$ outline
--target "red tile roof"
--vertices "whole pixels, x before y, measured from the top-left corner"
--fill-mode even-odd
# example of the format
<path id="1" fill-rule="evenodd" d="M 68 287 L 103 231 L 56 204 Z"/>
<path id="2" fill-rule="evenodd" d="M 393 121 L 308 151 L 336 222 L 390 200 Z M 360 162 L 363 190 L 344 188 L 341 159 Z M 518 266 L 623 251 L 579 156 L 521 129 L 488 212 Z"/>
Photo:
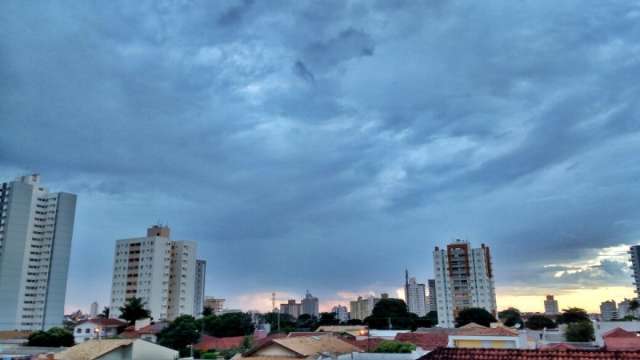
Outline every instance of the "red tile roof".
<path id="1" fill-rule="evenodd" d="M 561 350 L 557 351 L 549 350 L 528 350 L 506 349 L 481 349 L 459 348 L 439 348 L 418 359 L 421 360 L 640 360 L 640 352 L 632 351 L 600 351 L 578 350 Z"/>
<path id="2" fill-rule="evenodd" d="M 608 331 L 603 334 L 603 338 L 608 338 L 615 337 L 622 338 L 637 337 L 637 334 L 633 332 L 627 331 L 619 327 L 617 327 L 613 329 Z"/>
<path id="3" fill-rule="evenodd" d="M 363 351 L 372 351 L 385 339 L 379 338 L 373 338 L 358 340 L 347 338 L 342 338 L 342 340 L 347 342 L 355 346 Z"/>
<path id="4" fill-rule="evenodd" d="M 200 342 L 194 345 L 194 349 L 203 350 L 208 350 L 212 349 L 219 350 L 225 350 L 240 347 L 244 339 L 244 336 L 228 337 L 221 337 L 223 338 L 208 336 L 210 335 L 202 335 Z"/>
<path id="5" fill-rule="evenodd" d="M 471 336 L 507 336 L 511 337 L 518 336 L 517 332 L 507 328 L 501 327 L 492 328 L 478 327 L 472 327 L 468 328 L 459 328 L 454 335 Z"/>
<path id="6" fill-rule="evenodd" d="M 640 337 L 637 336 L 633 337 L 610 337 L 604 338 L 605 348 L 610 351 L 636 351 L 640 350 Z"/>
<path id="7" fill-rule="evenodd" d="M 410 343 L 420 347 L 425 350 L 432 350 L 439 347 L 443 347 L 447 346 L 448 342 L 448 331 L 441 331 L 435 332 L 421 333 L 414 332 L 412 333 L 398 333 L 394 339 L 398 341 Z"/>
<path id="8" fill-rule="evenodd" d="M 579 349 L 575 346 L 570 344 L 564 343 L 556 343 L 554 344 L 545 345 L 540 349 L 543 350 L 572 350 Z"/>
<path id="9" fill-rule="evenodd" d="M 128 324 L 127 323 L 116 319 L 106 318 L 93 318 L 95 319 L 90 319 L 84 320 L 75 325 L 75 326 L 86 323 L 91 323 L 104 327 L 116 327 L 125 326 Z"/>

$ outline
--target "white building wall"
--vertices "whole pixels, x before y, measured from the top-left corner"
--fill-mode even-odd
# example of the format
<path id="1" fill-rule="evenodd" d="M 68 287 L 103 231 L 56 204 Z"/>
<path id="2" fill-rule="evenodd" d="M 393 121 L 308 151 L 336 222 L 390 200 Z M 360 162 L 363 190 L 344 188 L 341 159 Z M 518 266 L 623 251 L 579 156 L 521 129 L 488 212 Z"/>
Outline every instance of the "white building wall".
<path id="1" fill-rule="evenodd" d="M 170 281 L 170 292 L 168 308 L 168 319 L 172 320 L 181 315 L 193 315 L 194 311 L 194 296 L 196 268 L 196 256 L 197 244 L 193 241 L 173 241 L 172 246 L 171 273 L 173 278 Z"/>
<path id="2" fill-rule="evenodd" d="M 408 311 L 418 315 L 419 316 L 425 316 L 427 312 L 426 288 L 424 284 L 418 284 L 415 278 L 410 278 L 407 284 L 405 284 L 405 297 L 408 309 Z"/>
<path id="3" fill-rule="evenodd" d="M 40 185 L 38 174 L 19 178 L 12 182 L 0 184 L 0 330 L 40 330 L 62 325 L 70 251 L 75 213 L 76 196 L 68 193 L 49 193 L 47 189 Z"/>

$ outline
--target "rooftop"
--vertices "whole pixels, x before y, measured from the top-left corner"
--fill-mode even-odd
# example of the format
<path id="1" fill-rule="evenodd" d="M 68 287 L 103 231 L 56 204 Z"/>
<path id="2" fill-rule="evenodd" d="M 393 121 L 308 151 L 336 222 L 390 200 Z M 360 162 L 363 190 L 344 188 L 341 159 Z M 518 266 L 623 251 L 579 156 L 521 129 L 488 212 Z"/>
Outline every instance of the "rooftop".
<path id="1" fill-rule="evenodd" d="M 66 360 L 91 360 L 96 359 L 118 348 L 131 345 L 136 340 L 130 339 L 117 339 L 110 340 L 91 340 L 81 343 L 59 353 L 55 354 L 55 359 Z"/>
<path id="2" fill-rule="evenodd" d="M 418 359 L 421 360 L 519 360 L 640 360 L 640 352 L 632 351 L 601 351 L 579 350 L 527 350 L 505 349 L 482 349 L 460 348 L 439 348 Z"/>

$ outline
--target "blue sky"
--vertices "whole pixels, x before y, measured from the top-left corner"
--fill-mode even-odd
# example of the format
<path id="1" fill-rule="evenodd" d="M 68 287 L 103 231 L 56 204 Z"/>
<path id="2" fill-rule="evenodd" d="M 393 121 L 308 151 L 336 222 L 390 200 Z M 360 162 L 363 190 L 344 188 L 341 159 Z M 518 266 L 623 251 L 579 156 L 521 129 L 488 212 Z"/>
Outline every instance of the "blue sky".
<path id="1" fill-rule="evenodd" d="M 147 226 L 159 221 L 171 225 L 174 238 L 198 240 L 200 256 L 208 261 L 207 294 L 229 298 L 230 306 L 266 309 L 272 290 L 282 299 L 311 291 L 327 306 L 370 292 L 392 291 L 401 286 L 405 267 L 422 282 L 432 274 L 431 250 L 457 237 L 492 247 L 500 305 L 534 306 L 517 298 L 609 289 L 628 294 L 631 286 L 625 248 L 640 241 L 640 127 L 638 102 L 640 70 L 640 3 L 636 1 L 227 1 L 182 1 L 37 2 L 3 1 L 0 7 L 0 179 L 8 180 L 22 173 L 39 172 L 50 189 L 77 193 L 79 197 L 67 299 L 68 309 L 108 302 L 114 240 L 143 235 Z M 597 306 L 604 298 L 590 297 L 582 306 Z"/>

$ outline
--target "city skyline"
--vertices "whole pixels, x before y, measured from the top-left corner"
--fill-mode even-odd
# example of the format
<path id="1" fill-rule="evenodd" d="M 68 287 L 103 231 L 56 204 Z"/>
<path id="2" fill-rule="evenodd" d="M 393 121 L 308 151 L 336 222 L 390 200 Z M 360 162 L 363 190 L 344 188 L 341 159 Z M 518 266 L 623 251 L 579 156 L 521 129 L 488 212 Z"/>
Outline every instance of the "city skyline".
<path id="1" fill-rule="evenodd" d="M 48 188 L 78 195 L 66 295 L 66 310 L 88 309 L 92 301 L 108 305 L 115 241 L 133 236 L 149 224 L 166 223 L 183 238 L 197 240 L 199 257 L 207 261 L 206 296 L 225 298 L 228 308 L 269 309 L 273 291 L 281 302 L 304 297 L 306 288 L 319 298 L 321 312 L 375 292 L 401 296 L 405 268 L 422 284 L 433 278 L 432 249 L 459 238 L 491 247 L 498 309 L 514 306 L 524 311 L 542 311 L 545 294 L 554 294 L 562 307 L 577 306 L 596 312 L 602 300 L 634 298 L 628 249 L 640 243 L 640 168 L 636 165 L 640 144 L 636 82 L 640 69 L 635 43 L 640 35 L 637 6 L 625 3 L 536 1 L 495 3 L 423 2 L 345 2 L 326 3 L 237 1 L 202 4 L 97 3 L 53 4 L 1 2 L 0 65 L 0 181 L 9 181 L 23 174 L 40 173 Z"/>

